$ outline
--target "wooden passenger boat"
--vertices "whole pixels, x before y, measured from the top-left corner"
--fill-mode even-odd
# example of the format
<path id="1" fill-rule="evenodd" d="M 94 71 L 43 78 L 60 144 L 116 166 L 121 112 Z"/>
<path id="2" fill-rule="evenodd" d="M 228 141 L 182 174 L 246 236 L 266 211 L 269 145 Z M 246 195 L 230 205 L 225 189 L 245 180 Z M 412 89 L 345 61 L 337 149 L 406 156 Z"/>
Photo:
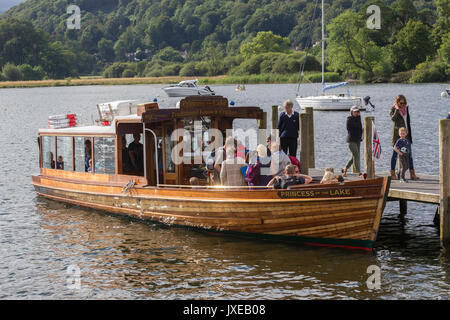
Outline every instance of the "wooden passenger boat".
<path id="1" fill-rule="evenodd" d="M 347 247 L 371 250 L 375 241 L 388 192 L 390 180 L 386 177 L 327 185 L 315 184 L 294 186 L 284 190 L 276 190 L 265 187 L 233 187 L 211 186 L 205 179 L 201 186 L 189 186 L 189 179 L 193 174 L 195 165 L 186 162 L 174 164 L 169 156 L 174 147 L 169 137 L 175 128 L 189 127 L 193 119 L 200 119 L 209 126 L 223 131 L 232 128 L 233 119 L 258 119 L 260 127 L 264 127 L 263 112 L 259 107 L 229 107 L 227 99 L 220 97 L 188 97 L 181 101 L 179 108 L 161 109 L 155 104 L 139 105 L 137 115 L 115 117 L 109 126 L 78 127 L 63 129 L 43 129 L 39 130 L 40 160 L 41 168 L 39 176 L 32 176 L 32 182 L 38 195 L 51 199 L 141 219 L 148 219 L 172 225 L 197 228 L 216 232 L 233 233 L 269 238 L 278 238 L 319 245 Z M 133 133 L 143 133 L 143 172 L 125 171 L 123 160 L 124 138 Z M 64 170 L 52 169 L 52 161 L 62 154 L 65 160 Z M 85 159 L 89 155 L 93 165 L 89 173 Z"/>

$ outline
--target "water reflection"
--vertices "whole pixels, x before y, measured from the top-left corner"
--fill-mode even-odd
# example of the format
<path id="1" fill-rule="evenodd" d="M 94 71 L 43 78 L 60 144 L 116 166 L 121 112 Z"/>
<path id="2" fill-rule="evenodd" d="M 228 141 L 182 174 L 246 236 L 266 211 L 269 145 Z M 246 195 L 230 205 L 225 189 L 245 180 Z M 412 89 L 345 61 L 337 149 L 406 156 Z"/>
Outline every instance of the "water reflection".
<path id="1" fill-rule="evenodd" d="M 84 285 L 103 290 L 124 290 L 155 299 L 192 298 L 269 298 L 335 298 L 354 297 L 365 290 L 366 269 L 369 265 L 378 264 L 376 255 L 364 252 L 301 246 L 290 244 L 219 235 L 213 235 L 186 229 L 168 227 L 161 225 L 112 216 L 99 212 L 66 205 L 47 200 L 40 199 L 36 209 L 42 216 L 42 228 L 48 231 L 46 241 L 54 243 L 54 255 L 63 260 L 76 261 L 81 269 Z"/>

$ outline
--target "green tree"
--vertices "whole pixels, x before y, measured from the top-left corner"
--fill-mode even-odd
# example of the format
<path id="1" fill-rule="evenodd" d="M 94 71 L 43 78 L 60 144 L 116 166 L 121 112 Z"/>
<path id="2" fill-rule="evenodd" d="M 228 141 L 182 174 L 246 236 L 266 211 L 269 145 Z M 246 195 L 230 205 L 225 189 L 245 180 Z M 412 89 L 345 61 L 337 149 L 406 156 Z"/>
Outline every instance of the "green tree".
<path id="1" fill-rule="evenodd" d="M 13 64 L 12 63 L 8 63 L 4 65 L 2 71 L 3 75 L 7 81 L 17 81 L 22 80 L 23 76 L 19 68 Z"/>
<path id="2" fill-rule="evenodd" d="M 241 45 L 240 52 L 246 59 L 251 57 L 253 55 L 269 52 L 287 52 L 289 48 L 290 42 L 289 38 L 276 35 L 271 31 L 266 32 L 259 32 L 252 40 Z"/>
<path id="3" fill-rule="evenodd" d="M 115 54 L 114 48 L 114 44 L 112 40 L 108 40 L 104 38 L 102 38 L 98 43 L 98 51 L 100 55 L 105 61 L 109 62 L 114 60 Z"/>
<path id="4" fill-rule="evenodd" d="M 160 60 L 168 62 L 182 62 L 183 60 L 178 50 L 176 50 L 169 46 L 161 50 L 155 55 L 154 56 L 152 60 L 157 61 L 155 60 Z"/>
<path id="5" fill-rule="evenodd" d="M 125 60 L 127 51 L 126 52 L 126 47 L 123 41 L 122 40 L 118 40 L 114 45 L 113 49 L 114 49 L 115 56 L 115 60 L 118 61 L 123 61 Z"/>
<path id="6" fill-rule="evenodd" d="M 395 71 L 403 71 L 412 69 L 421 62 L 425 61 L 428 56 L 432 56 L 434 54 L 435 50 L 431 37 L 430 29 L 421 22 L 410 20 L 405 27 L 398 32 L 394 37 L 392 46 L 391 47 L 391 54 L 395 68 Z"/>
<path id="7" fill-rule="evenodd" d="M 377 64 L 386 59 L 386 53 L 382 48 L 377 46 L 374 41 L 370 40 L 370 30 L 366 27 L 364 17 L 352 11 L 346 11 L 333 20 L 328 26 L 329 35 L 327 52 L 326 56 L 331 69 L 335 71 L 342 71 L 368 74 L 369 79 L 375 75 L 374 69 Z"/>

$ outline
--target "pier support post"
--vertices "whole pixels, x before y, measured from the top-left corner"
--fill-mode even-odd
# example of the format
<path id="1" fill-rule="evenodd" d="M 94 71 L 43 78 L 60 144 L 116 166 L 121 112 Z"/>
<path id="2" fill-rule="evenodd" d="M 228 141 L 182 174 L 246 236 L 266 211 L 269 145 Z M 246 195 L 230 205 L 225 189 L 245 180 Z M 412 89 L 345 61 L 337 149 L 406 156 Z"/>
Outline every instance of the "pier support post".
<path id="1" fill-rule="evenodd" d="M 441 119 L 439 125 L 439 146 L 440 168 L 440 207 L 439 211 L 440 215 L 440 235 L 441 245 L 447 249 L 450 249 L 450 119 Z"/>
<path id="2" fill-rule="evenodd" d="M 365 171 L 367 174 L 367 178 L 374 178 L 375 175 L 373 165 L 372 152 L 372 148 L 373 138 L 372 136 L 373 122 L 375 118 L 373 116 L 369 116 L 364 118 L 364 151 L 365 167 Z"/>
<path id="3" fill-rule="evenodd" d="M 315 140 L 314 131 L 314 112 L 312 107 L 305 107 L 305 112 L 308 116 L 308 131 L 309 143 L 308 141 L 309 147 L 309 168 L 315 168 L 315 151 L 314 138 Z"/>
<path id="4" fill-rule="evenodd" d="M 400 216 L 404 217 L 407 213 L 407 200 L 405 199 L 400 199 L 399 202 L 400 212 Z"/>
<path id="5" fill-rule="evenodd" d="M 300 116 L 300 149 L 301 173 L 304 174 L 308 175 L 309 169 L 311 167 L 309 162 L 310 160 L 310 151 L 308 123 L 309 121 L 309 115 L 305 113 L 301 113 Z"/>
<path id="6" fill-rule="evenodd" d="M 271 109 L 271 129 L 273 130 L 277 129 L 278 119 L 279 115 L 278 110 L 278 106 L 272 106 Z"/>
<path id="7" fill-rule="evenodd" d="M 266 144 L 267 126 L 267 112 L 263 112 L 263 116 L 261 120 L 260 118 L 258 121 L 258 130 L 259 128 L 258 135 L 258 144 Z"/>

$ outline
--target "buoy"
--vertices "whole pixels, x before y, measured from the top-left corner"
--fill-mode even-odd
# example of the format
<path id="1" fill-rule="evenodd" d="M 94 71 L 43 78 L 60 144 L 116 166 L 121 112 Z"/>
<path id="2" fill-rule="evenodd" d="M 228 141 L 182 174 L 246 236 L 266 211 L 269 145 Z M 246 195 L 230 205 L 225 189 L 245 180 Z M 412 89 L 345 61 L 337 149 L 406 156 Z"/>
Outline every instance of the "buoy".
<path id="1" fill-rule="evenodd" d="M 230 101 L 230 105 L 233 106 L 235 105 L 235 102 L 234 101 Z"/>
<path id="2" fill-rule="evenodd" d="M 446 92 L 445 91 L 441 93 L 441 97 L 445 98 L 450 96 L 446 93 L 448 92 Z"/>
<path id="3" fill-rule="evenodd" d="M 158 101 L 157 98 L 154 98 L 153 101 L 155 103 Z"/>

